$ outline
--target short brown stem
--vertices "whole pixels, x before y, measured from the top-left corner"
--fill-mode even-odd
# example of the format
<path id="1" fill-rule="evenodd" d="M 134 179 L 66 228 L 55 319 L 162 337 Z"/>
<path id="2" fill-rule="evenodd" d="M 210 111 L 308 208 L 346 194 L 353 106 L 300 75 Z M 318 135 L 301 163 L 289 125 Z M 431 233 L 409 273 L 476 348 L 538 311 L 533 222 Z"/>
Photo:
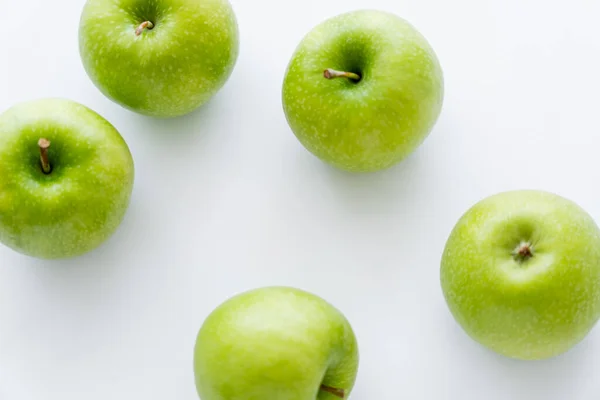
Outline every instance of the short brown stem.
<path id="1" fill-rule="evenodd" d="M 344 399 L 345 395 L 345 393 L 344 389 L 333 388 L 325 385 L 321 385 L 320 389 L 325 392 L 331 393 L 332 394 L 337 397 Z"/>
<path id="2" fill-rule="evenodd" d="M 326 69 L 323 74 L 326 79 L 332 79 L 340 77 L 344 77 L 349 79 L 358 81 L 361 79 L 360 75 L 351 72 L 339 71 L 331 69 Z"/>
<path id="3" fill-rule="evenodd" d="M 40 151 L 40 157 L 41 165 L 42 169 L 45 174 L 49 174 L 50 173 L 52 168 L 51 167 L 49 160 L 48 153 L 48 149 L 50 146 L 50 141 L 44 138 L 40 138 L 42 139 L 39 139 L 38 144 Z"/>
<path id="4" fill-rule="evenodd" d="M 136 36 L 140 36 L 146 28 L 150 30 L 154 28 L 154 24 L 153 23 L 149 21 L 145 21 L 138 26 L 135 32 Z"/>
<path id="5" fill-rule="evenodd" d="M 523 262 L 533 257 L 534 253 L 533 252 L 533 247 L 531 243 L 525 242 L 521 242 L 515 249 L 513 252 L 513 257 L 514 257 L 516 261 Z"/>

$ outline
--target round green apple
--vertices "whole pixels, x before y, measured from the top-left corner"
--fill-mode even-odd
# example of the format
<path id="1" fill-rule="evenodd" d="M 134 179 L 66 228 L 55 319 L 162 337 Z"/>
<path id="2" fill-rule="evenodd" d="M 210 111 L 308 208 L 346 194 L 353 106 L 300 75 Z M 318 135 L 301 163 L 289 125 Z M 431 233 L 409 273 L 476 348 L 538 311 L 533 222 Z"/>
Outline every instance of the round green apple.
<path id="1" fill-rule="evenodd" d="M 322 400 L 347 398 L 352 390 L 358 370 L 358 347 L 352 328 L 342 313 L 321 298 L 301 290 L 287 287 L 266 287 L 249 291 L 230 298 L 214 310 L 204 322 L 197 337 L 194 356 L 194 368 L 197 391 L 202 400 L 266 399 Z"/>
<path id="2" fill-rule="evenodd" d="M 141 114 L 157 117 L 175 117 L 189 113 L 204 104 L 219 91 L 231 75 L 238 56 L 239 35 L 236 17 L 228 0 L 88 0 L 82 12 L 79 31 L 79 48 L 84 68 L 92 81 L 104 95 L 124 107 Z"/>
<path id="3" fill-rule="evenodd" d="M 582 340 L 594 326 L 600 316 L 600 231 L 593 219 L 575 203 L 558 195 L 541 191 L 521 190 L 500 193 L 486 198 L 472 207 L 461 217 L 448 238 L 441 262 L 441 286 L 451 313 L 470 337 L 493 351 L 508 357 L 527 360 L 550 358 L 565 352 Z"/>
<path id="4" fill-rule="evenodd" d="M 134 165 L 128 146 L 115 128 L 98 114 L 83 105 L 64 99 L 39 99 L 17 104 L 0 115 L 0 229 L 0 242 L 17 251 L 30 256 L 49 259 L 66 258 L 80 255 L 97 247 L 113 233 L 121 222 L 128 207 L 134 179 Z"/>
<path id="5" fill-rule="evenodd" d="M 385 169 L 403 160 L 423 142 L 433 128 L 440 114 L 444 95 L 442 70 L 433 50 L 424 37 L 406 21 L 390 13 L 374 10 L 358 10 L 336 16 L 321 23 L 305 36 L 295 51 L 285 74 L 282 93 L 283 108 L 290 127 L 303 146 L 320 159 L 338 168 L 354 172 L 371 172 Z"/>

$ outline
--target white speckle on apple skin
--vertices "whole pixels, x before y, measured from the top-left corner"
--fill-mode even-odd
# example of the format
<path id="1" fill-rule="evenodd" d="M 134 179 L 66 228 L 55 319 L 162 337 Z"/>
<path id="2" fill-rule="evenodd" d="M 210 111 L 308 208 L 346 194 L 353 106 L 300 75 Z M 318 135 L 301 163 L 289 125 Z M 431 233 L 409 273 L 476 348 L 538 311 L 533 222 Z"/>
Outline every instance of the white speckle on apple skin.
<path id="1" fill-rule="evenodd" d="M 186 114 L 206 103 L 225 83 L 233 70 L 239 51 L 239 33 L 233 9 L 227 0 L 88 0 L 82 14 L 79 33 L 80 41 L 80 52 L 84 66 L 90 78 L 105 95 L 123 106 L 139 113 L 159 117 L 174 117 Z M 153 19 L 154 28 L 135 36 L 135 30 L 143 21 Z"/>
<path id="2" fill-rule="evenodd" d="M 282 94 L 284 110 L 291 129 L 305 147 L 319 158 L 342 169 L 358 172 L 370 172 L 387 168 L 403 160 L 423 142 L 433 128 L 441 111 L 444 95 L 442 70 L 433 50 L 422 35 L 404 20 L 390 13 L 372 10 L 360 10 L 339 15 L 320 24 L 305 36 L 293 55 L 286 72 Z M 327 68 L 358 73 L 363 76 L 360 82 L 354 83 L 344 78 L 325 79 L 322 72 Z"/>

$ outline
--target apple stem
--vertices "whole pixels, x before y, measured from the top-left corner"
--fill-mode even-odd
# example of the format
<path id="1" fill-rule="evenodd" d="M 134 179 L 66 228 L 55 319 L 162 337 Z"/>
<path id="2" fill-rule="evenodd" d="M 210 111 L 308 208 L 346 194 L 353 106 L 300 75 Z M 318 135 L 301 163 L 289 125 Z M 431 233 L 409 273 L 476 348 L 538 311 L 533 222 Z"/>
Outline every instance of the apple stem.
<path id="1" fill-rule="evenodd" d="M 522 262 L 523 262 L 533 257 L 533 248 L 531 244 L 532 243 L 525 242 L 521 242 L 515 249 L 513 252 L 513 256 L 517 261 Z"/>
<path id="2" fill-rule="evenodd" d="M 49 174 L 51 171 L 51 166 L 49 162 L 48 151 L 49 146 L 50 148 L 50 141 L 44 138 L 40 138 L 38 142 L 38 145 L 40 149 L 40 157 L 42 169 L 45 174 Z"/>
<path id="3" fill-rule="evenodd" d="M 343 77 L 358 81 L 361 79 L 360 75 L 350 72 L 340 71 L 334 70 L 329 68 L 325 70 L 323 75 L 327 79 L 332 79 L 340 77 Z"/>
<path id="4" fill-rule="evenodd" d="M 333 388 L 322 384 L 320 389 L 325 392 L 327 392 L 332 394 L 335 396 L 343 399 L 345 397 L 345 393 L 344 389 Z"/>
<path id="5" fill-rule="evenodd" d="M 154 28 L 154 24 L 153 23 L 149 21 L 145 21 L 138 26 L 135 32 L 136 36 L 140 36 L 146 28 L 150 30 Z"/>

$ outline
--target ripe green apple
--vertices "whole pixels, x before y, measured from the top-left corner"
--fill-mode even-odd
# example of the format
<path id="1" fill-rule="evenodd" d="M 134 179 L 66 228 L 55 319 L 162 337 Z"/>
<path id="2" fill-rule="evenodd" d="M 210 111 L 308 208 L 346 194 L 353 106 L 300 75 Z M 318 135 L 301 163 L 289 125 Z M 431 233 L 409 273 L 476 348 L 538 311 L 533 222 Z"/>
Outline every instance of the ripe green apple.
<path id="1" fill-rule="evenodd" d="M 134 164 L 128 146 L 116 129 L 102 117 L 85 106 L 67 99 L 48 98 L 28 101 L 14 105 L 0 116 L 0 242 L 14 250 L 30 256 L 47 259 L 66 258 L 80 255 L 97 247 L 111 235 L 120 224 L 128 206 L 134 179 Z"/>
<path id="2" fill-rule="evenodd" d="M 434 51 L 424 37 L 408 22 L 391 13 L 375 10 L 357 10 L 338 15 L 319 24 L 303 38 L 294 53 L 285 73 L 282 94 L 284 112 L 292 131 L 303 146 L 320 159 L 340 169 L 355 172 L 371 172 L 385 169 L 403 160 L 423 142 L 433 128 L 441 112 L 444 94 L 442 69 Z"/>
<path id="3" fill-rule="evenodd" d="M 197 336 L 194 355 L 194 369 L 197 392 L 202 400 L 240 400 L 263 399 L 292 400 L 320 400 L 348 398 L 355 382 L 359 359 L 357 342 L 351 326 L 342 313 L 321 298 L 296 288 L 284 287 L 263 287 L 239 294 L 229 299 L 216 308 L 205 320 Z"/>
<path id="4" fill-rule="evenodd" d="M 236 17 L 228 0 L 88 0 L 81 15 L 79 33 L 79 48 L 84 68 L 92 81 L 104 95 L 124 107 L 141 114 L 157 117 L 176 117 L 189 113 L 205 103 L 222 88 L 232 73 L 239 51 L 239 35 Z"/>
<path id="5" fill-rule="evenodd" d="M 582 340 L 594 326 L 600 316 L 600 231 L 593 219 L 581 208 L 571 201 L 552 193 L 533 190 L 517 190 L 499 193 L 482 200 L 473 206 L 461 217 L 448 238 L 441 261 L 441 286 L 451 313 L 469 336 L 489 349 L 508 357 L 527 360 L 550 358 L 565 352 Z"/>

